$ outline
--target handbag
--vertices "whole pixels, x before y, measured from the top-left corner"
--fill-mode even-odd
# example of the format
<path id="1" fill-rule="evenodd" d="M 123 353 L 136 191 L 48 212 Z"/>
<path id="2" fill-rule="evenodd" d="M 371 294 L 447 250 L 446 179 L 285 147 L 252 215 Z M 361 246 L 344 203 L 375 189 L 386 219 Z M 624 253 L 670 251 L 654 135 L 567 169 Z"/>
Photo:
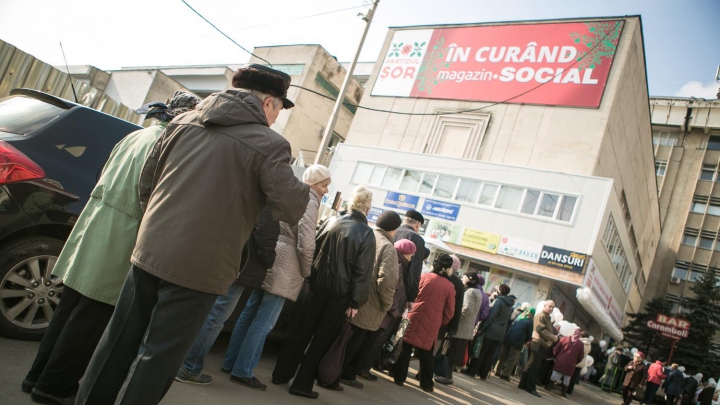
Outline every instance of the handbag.
<path id="1" fill-rule="evenodd" d="M 379 369 L 386 370 L 396 363 L 402 351 L 402 342 L 405 334 L 410 323 L 410 321 L 407 317 L 407 311 L 405 311 L 396 332 L 392 335 L 384 345 L 381 351 L 378 363 Z"/>
<path id="2" fill-rule="evenodd" d="M 339 378 L 343 368 L 345 351 L 347 343 L 353 334 L 350 322 L 352 318 L 348 316 L 341 329 L 339 334 L 333 342 L 319 364 L 317 371 L 317 378 L 320 383 L 328 385 L 335 383 Z"/>
<path id="3" fill-rule="evenodd" d="M 483 340 L 483 334 L 478 334 L 480 335 L 475 336 L 472 343 L 472 355 L 475 359 L 479 358 Z"/>

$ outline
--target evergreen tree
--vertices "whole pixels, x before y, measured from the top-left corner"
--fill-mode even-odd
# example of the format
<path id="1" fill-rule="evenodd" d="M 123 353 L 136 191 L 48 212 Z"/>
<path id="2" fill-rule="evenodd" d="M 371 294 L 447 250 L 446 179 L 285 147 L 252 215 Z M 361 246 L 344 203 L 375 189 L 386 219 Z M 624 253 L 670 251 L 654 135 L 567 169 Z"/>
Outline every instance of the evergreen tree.
<path id="1" fill-rule="evenodd" d="M 720 286 L 718 282 L 717 270 L 713 266 L 690 288 L 696 296 L 683 299 L 682 304 L 683 314 L 679 316 L 690 322 L 689 337 L 677 343 L 676 354 L 673 361 L 684 365 L 688 373 L 702 373 L 707 376 L 720 374 L 720 357 L 712 351 L 712 343 L 716 334 L 720 329 Z"/>
<path id="2" fill-rule="evenodd" d="M 636 313 L 628 313 L 630 320 L 628 324 L 622 328 L 624 336 L 624 340 L 634 347 L 642 351 L 648 356 L 653 359 L 661 357 L 667 358 L 669 354 L 670 339 L 662 336 L 660 332 L 652 330 L 647 327 L 647 322 L 650 320 L 655 321 L 658 314 L 663 314 L 670 315 L 672 308 L 671 304 L 662 297 L 658 297 L 646 303 L 643 311 Z"/>

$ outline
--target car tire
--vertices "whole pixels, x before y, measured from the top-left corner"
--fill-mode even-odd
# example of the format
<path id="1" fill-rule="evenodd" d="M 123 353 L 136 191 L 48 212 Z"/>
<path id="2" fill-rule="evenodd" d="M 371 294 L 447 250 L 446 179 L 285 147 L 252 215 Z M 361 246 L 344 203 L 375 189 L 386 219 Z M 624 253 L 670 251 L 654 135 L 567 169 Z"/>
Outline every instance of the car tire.
<path id="1" fill-rule="evenodd" d="M 0 248 L 0 336 L 24 340 L 41 340 L 62 295 L 63 285 L 59 279 L 51 274 L 55 264 L 64 244 L 63 240 L 47 237 L 27 237 L 11 241 Z"/>

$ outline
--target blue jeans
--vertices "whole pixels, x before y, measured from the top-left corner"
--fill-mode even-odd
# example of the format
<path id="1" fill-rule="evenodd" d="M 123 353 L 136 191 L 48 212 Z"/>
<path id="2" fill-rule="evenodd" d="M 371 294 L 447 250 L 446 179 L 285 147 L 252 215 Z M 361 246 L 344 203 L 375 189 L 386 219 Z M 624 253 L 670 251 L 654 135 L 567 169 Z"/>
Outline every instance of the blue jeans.
<path id="1" fill-rule="evenodd" d="M 215 302 L 192 346 L 185 358 L 182 367 L 192 375 L 200 375 L 203 369 L 204 359 L 222 330 L 225 322 L 230 316 L 234 310 L 245 288 L 234 283 L 230 287 L 226 295 L 218 297 Z"/>
<path id="2" fill-rule="evenodd" d="M 254 291 L 251 295 L 246 306 L 235 325 L 223 362 L 222 368 L 227 370 L 232 369 L 231 374 L 237 377 L 250 378 L 254 377 L 253 370 L 258 364 L 267 334 L 272 330 L 281 312 L 285 298 L 261 291 Z"/>

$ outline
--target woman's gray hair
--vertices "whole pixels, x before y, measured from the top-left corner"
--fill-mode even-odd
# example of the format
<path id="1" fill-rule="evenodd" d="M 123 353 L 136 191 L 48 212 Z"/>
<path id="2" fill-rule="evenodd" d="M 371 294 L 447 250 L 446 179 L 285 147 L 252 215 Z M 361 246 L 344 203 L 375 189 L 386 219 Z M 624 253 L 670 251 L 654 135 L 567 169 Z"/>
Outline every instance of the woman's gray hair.
<path id="1" fill-rule="evenodd" d="M 351 193 L 350 200 L 349 208 L 353 210 L 359 211 L 365 214 L 370 210 L 372 203 L 372 199 L 373 195 L 371 190 L 369 190 L 366 186 L 360 185 L 355 187 Z"/>
<path id="2" fill-rule="evenodd" d="M 260 99 L 263 104 L 264 102 L 268 97 L 272 99 L 274 104 L 275 109 L 282 109 L 283 107 L 283 102 L 281 99 L 266 93 L 261 92 L 256 90 L 249 89 L 245 89 Z"/>

